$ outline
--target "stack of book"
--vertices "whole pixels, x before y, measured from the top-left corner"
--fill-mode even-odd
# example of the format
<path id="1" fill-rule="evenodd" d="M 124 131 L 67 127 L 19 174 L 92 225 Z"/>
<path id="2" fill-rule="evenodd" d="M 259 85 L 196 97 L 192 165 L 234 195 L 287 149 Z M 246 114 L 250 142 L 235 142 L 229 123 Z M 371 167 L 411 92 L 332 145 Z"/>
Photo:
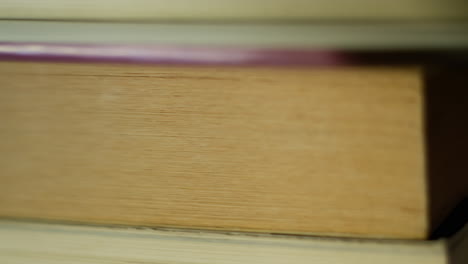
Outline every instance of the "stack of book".
<path id="1" fill-rule="evenodd" d="M 468 263 L 468 233 L 467 222 L 468 168 L 465 155 L 468 147 L 468 1 L 412 0 L 401 1 L 339 0 L 249 0 L 172 0 L 73 1 L 68 0 L 0 1 L 0 263 L 10 263 L 356 263 L 459 264 Z"/>

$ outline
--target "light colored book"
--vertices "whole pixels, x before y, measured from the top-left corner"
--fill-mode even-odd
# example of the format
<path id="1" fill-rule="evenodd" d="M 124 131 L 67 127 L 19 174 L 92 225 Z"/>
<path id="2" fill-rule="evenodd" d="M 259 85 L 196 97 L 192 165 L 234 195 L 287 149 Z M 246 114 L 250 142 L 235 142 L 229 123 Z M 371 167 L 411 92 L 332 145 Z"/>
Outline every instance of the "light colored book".
<path id="1" fill-rule="evenodd" d="M 468 3 L 463 0 L 403 0 L 385 1 L 363 0 L 223 0 L 173 0 L 169 1 L 161 0 L 84 0 L 80 1 L 64 0 L 1 0 L 0 19 L 27 19 L 110 20 L 218 20 L 226 21 L 253 20 L 368 20 L 378 21 L 399 20 L 423 21 L 458 20 L 468 18 Z"/>
<path id="2" fill-rule="evenodd" d="M 0 70 L 0 217 L 51 219 L 90 223 L 180 227 L 284 233 L 419 239 L 427 238 L 433 229 L 467 193 L 466 165 L 462 154 L 466 147 L 467 123 L 463 122 L 466 94 L 455 76 L 443 79 L 444 74 L 428 72 L 419 67 L 399 66 L 274 67 L 266 65 L 189 65 L 167 66 L 161 65 L 24 62 L 1 62 Z"/>
<path id="3" fill-rule="evenodd" d="M 297 264 L 314 263 L 347 264 L 464 264 L 468 258 L 468 233 L 466 229 L 449 239 L 445 238 L 437 240 L 427 241 L 384 240 L 329 238 L 299 236 L 265 235 L 254 234 L 205 232 L 170 229 L 149 229 L 79 226 L 22 222 L 0 221 L 0 262 L 4 263 L 39 264 L 43 263 L 52 264 L 56 263 L 65 264 L 78 263 L 82 264 L 153 263 L 196 264 L 259 264 L 263 263 L 274 264 Z"/>
<path id="4" fill-rule="evenodd" d="M 63 49 L 53 48 L 48 50 L 58 53 L 63 52 L 73 53 L 73 44 L 94 45 L 152 45 L 173 47 L 196 48 L 202 47 L 206 49 L 224 47 L 230 48 L 295 50 L 382 51 L 386 52 L 391 51 L 464 51 L 468 46 L 468 21 L 456 21 L 425 23 L 385 22 L 379 23 L 361 23 L 337 22 L 315 23 L 311 22 L 295 23 L 207 23 L 123 23 L 42 21 L 0 20 L 0 54 L 11 52 L 16 48 L 12 43 L 21 43 L 30 44 L 30 48 L 16 51 L 30 55 L 47 47 L 39 44 L 65 44 L 72 45 Z M 106 52 L 105 48 L 97 53 L 103 54 L 115 52 L 111 49 Z M 147 49 L 142 56 L 151 55 Z M 85 56 L 87 52 L 82 52 L 79 56 Z M 166 51 L 170 56 L 174 52 Z M 203 57 L 202 53 L 197 57 Z"/>

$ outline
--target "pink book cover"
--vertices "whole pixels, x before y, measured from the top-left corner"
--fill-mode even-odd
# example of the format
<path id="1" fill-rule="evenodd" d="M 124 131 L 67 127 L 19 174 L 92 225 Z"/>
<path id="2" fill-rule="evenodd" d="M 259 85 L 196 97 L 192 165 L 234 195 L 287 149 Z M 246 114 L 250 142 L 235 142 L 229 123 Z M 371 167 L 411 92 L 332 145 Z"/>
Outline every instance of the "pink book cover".
<path id="1" fill-rule="evenodd" d="M 336 50 L 298 49 L 272 49 L 237 47 L 213 46 L 190 46 L 144 45 L 96 44 L 44 43 L 16 42 L 0 42 L 0 60 L 52 61 L 69 62 L 108 62 L 177 65 L 271 65 L 282 66 L 287 65 L 322 66 L 377 64 L 389 65 L 400 64 L 464 63 L 468 62 L 467 52 L 462 51 L 443 51 L 439 50 L 429 51 L 400 50 L 392 51 L 358 51 Z"/>

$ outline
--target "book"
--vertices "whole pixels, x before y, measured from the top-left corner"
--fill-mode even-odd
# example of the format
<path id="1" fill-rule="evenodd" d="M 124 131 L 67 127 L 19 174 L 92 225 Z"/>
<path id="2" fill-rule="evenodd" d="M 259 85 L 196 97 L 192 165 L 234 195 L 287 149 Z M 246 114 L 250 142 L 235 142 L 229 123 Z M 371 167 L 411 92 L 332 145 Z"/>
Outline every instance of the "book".
<path id="1" fill-rule="evenodd" d="M 271 0 L 267 2 L 260 0 L 174 0 L 170 1 L 158 0 L 121 0 L 117 1 L 99 0 L 85 0 L 81 1 L 61 0 L 33 0 L 28 1 L 2 0 L 1 5 L 0 18 L 5 19 L 92 20 L 169 20 L 173 21 L 190 20 L 216 20 L 225 21 L 258 20 L 268 21 L 275 20 L 369 20 L 374 21 L 409 20 L 422 22 L 442 20 L 454 20 L 467 19 L 468 4 L 462 0 L 396 0 L 389 2 L 365 0 Z"/>
<path id="2" fill-rule="evenodd" d="M 366 239 L 329 238 L 302 236 L 292 236 L 227 232 L 210 232 L 194 230 L 132 228 L 93 226 L 83 226 L 22 222 L 0 221 L 0 262 L 5 263 L 80 263 L 88 264 L 97 263 L 170 263 L 179 264 L 212 263 L 227 264 L 288 263 L 292 264 L 307 263 L 319 263 L 362 264 L 367 263 L 394 264 L 466 264 L 468 247 L 468 231 L 466 227 L 450 238 L 442 238 L 435 240 L 419 241 Z"/>
<path id="3" fill-rule="evenodd" d="M 357 51 L 361 52 L 376 51 L 380 52 L 401 51 L 409 51 L 413 52 L 428 51 L 446 52 L 465 51 L 468 44 L 468 21 L 453 21 L 426 23 L 388 22 L 375 23 L 363 22 L 321 22 L 283 23 L 279 22 L 261 23 L 255 22 L 233 23 L 188 22 L 170 23 L 166 22 L 154 23 L 128 23 L 119 22 L 105 23 L 101 22 L 0 20 L 0 53 L 19 53 L 31 57 L 35 52 L 46 51 L 69 56 L 103 56 L 107 54 L 121 55 L 130 53 L 134 56 L 139 55 L 143 57 L 152 55 L 150 47 L 155 46 L 169 48 L 158 52 L 160 56 L 174 54 L 175 50 L 199 49 L 197 58 L 209 57 L 215 59 L 219 57 L 223 58 L 231 53 L 235 55 L 237 49 L 246 49 L 258 54 L 258 50 L 307 51 Z M 203 55 L 219 48 L 232 49 L 227 51 L 208 56 Z M 97 53 L 89 49 L 78 52 L 87 46 L 102 47 Z M 145 46 L 145 50 L 138 52 L 137 46 Z M 401 55 L 396 57 L 406 57 Z"/>
<path id="4" fill-rule="evenodd" d="M 179 65 L 175 66 L 131 64 L 24 62 L 0 62 L 0 217 L 42 219 L 90 223 L 199 228 L 223 230 L 415 239 L 425 239 L 458 201 L 467 195 L 466 168 L 462 153 L 466 145 L 466 126 L 463 117 L 466 95 L 461 85 L 465 72 L 443 79 L 444 74 L 432 73 L 415 66 L 396 66 L 276 67 L 265 65 Z"/>

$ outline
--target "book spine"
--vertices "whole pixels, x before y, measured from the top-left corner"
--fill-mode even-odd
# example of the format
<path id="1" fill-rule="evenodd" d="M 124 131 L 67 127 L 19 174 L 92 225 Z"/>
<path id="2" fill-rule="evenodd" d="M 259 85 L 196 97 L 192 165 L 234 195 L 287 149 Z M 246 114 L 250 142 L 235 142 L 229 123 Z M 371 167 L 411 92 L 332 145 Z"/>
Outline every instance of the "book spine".
<path id="1" fill-rule="evenodd" d="M 85 44 L 26 43 L 0 42 L 0 60 L 30 60 L 86 62 L 129 62 L 174 65 L 194 64 L 207 65 L 215 65 L 219 64 L 226 65 L 339 65 L 348 64 L 349 61 L 344 53 L 338 51 L 316 50 L 294 50 L 214 47 L 174 46 L 142 45 Z"/>

